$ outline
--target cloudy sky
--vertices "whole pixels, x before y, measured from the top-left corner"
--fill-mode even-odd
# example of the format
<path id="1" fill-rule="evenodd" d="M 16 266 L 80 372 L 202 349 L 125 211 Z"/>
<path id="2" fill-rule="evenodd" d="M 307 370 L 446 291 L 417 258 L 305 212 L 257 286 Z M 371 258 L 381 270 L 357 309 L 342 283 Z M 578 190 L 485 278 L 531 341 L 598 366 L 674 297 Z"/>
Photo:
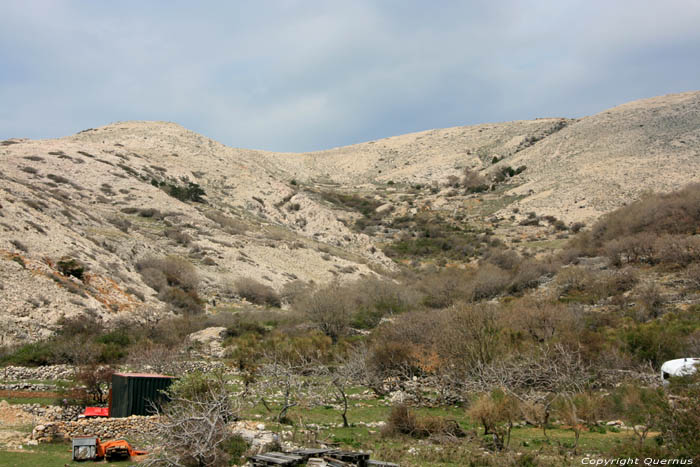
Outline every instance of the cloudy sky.
<path id="1" fill-rule="evenodd" d="M 282 151 L 312 151 L 432 128 L 550 116 L 576 117 L 591 114 L 626 101 L 663 94 L 700 89 L 700 1 L 696 0 L 585 0 L 413 1 L 409 0 L 241 1 L 121 1 L 0 0 L 0 139 L 12 137 L 42 138 L 64 136 L 84 129 L 124 120 L 170 120 L 231 146 Z"/>

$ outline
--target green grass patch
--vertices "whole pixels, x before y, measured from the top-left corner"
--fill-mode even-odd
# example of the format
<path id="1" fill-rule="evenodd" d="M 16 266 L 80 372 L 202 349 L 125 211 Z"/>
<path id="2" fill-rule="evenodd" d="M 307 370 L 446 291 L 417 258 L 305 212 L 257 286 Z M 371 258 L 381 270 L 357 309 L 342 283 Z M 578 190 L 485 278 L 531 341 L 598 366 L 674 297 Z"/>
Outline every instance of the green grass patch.
<path id="1" fill-rule="evenodd" d="M 57 443 L 41 444 L 37 446 L 24 446 L 24 449 L 11 451 L 5 450 L 0 450 L 0 465 L 4 466 L 21 467 L 34 467 L 38 466 L 47 467 L 62 467 L 66 465 L 73 466 L 86 466 L 85 462 L 80 463 L 71 461 L 71 443 Z M 128 462 L 101 462 L 100 465 L 129 465 Z"/>

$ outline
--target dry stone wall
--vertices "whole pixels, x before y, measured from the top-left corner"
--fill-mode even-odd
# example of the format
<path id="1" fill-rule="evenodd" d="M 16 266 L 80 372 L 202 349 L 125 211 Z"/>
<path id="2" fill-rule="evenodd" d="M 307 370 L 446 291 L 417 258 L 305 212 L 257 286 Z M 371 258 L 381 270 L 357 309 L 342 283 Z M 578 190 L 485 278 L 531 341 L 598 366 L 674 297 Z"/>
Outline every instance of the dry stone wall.
<path id="1" fill-rule="evenodd" d="M 152 432 L 158 420 L 158 416 L 131 416 L 123 418 L 102 418 L 82 419 L 75 421 L 69 421 L 47 422 L 37 425 L 32 432 L 32 439 L 42 442 L 50 442 L 61 439 L 68 439 L 79 436 L 96 436 L 102 440 L 118 439 L 125 438 L 131 440 L 142 438 Z"/>
<path id="2" fill-rule="evenodd" d="M 76 367 L 68 365 L 47 365 L 49 366 L 32 367 L 12 366 L 8 366 L 0 368 L 0 379 L 8 381 L 33 380 L 69 380 L 73 378 L 75 374 Z"/>

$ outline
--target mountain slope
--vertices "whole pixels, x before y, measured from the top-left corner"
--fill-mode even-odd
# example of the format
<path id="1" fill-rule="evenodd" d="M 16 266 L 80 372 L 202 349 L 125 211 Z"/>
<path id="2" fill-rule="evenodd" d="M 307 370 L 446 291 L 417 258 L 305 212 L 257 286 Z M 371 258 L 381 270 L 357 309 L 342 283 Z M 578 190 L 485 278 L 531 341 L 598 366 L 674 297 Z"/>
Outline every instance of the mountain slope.
<path id="1" fill-rule="evenodd" d="M 0 345 L 32 340 L 50 334 L 62 317 L 94 314 L 108 321 L 118 319 L 155 320 L 173 308 L 142 269 L 143 261 L 175 256 L 192 264 L 201 280 L 196 288 L 205 308 L 214 309 L 241 299 L 234 282 L 249 277 L 278 291 L 295 280 L 317 284 L 337 280 L 350 280 L 396 269 L 396 264 L 384 255 L 382 247 L 408 234 L 393 221 L 427 213 L 450 218 L 453 225 L 468 221 L 490 227 L 493 217 L 509 223 L 510 233 L 519 231 L 519 222 L 530 210 L 569 221 L 588 221 L 638 197 L 644 190 L 670 191 L 698 178 L 700 166 L 700 91 L 637 101 L 577 120 L 554 118 L 432 130 L 308 154 L 275 153 L 231 148 L 168 122 L 121 122 L 55 140 L 7 140 L 0 143 Z M 455 182 L 467 167 L 487 178 L 493 190 L 482 194 L 457 190 Z M 66 272 L 72 260 L 86 269 L 80 279 Z M 492 178 L 509 167 L 522 169 L 494 182 Z"/>

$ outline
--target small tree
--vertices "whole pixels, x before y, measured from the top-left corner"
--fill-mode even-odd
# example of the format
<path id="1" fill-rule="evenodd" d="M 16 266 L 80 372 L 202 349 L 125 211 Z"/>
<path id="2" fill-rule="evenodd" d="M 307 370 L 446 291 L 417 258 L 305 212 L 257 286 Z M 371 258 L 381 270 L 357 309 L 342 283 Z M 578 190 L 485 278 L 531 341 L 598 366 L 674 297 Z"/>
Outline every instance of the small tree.
<path id="1" fill-rule="evenodd" d="M 619 392 L 614 395 L 614 402 L 617 407 L 622 413 L 624 418 L 632 427 L 635 434 L 638 438 L 640 449 L 652 428 L 659 427 L 664 414 L 668 409 L 668 400 L 662 389 L 658 388 L 648 388 L 629 385 L 621 388 Z"/>
<path id="2" fill-rule="evenodd" d="M 290 409 L 301 404 L 311 404 L 315 399 L 320 399 L 321 395 L 318 390 L 316 378 L 305 378 L 305 376 L 313 375 L 317 369 L 315 359 L 310 358 L 298 352 L 288 352 L 284 349 L 277 349 L 273 348 L 266 352 L 264 359 L 265 363 L 260 366 L 257 379 L 257 393 L 262 394 L 261 401 L 268 411 L 274 411 L 266 397 L 270 395 L 277 399 L 278 406 L 275 418 L 280 423 L 288 422 L 287 414 Z"/>
<path id="3" fill-rule="evenodd" d="M 307 315 L 311 321 L 316 325 L 318 329 L 329 337 L 336 343 L 338 338 L 346 334 L 351 319 L 352 307 L 346 293 L 339 284 L 335 283 L 319 290 L 300 300 L 295 306 Z"/>
<path id="4" fill-rule="evenodd" d="M 341 415 L 343 422 L 343 427 L 349 427 L 347 416 L 349 406 L 348 391 L 353 385 L 357 385 L 362 379 L 365 369 L 365 357 L 364 350 L 360 349 L 352 352 L 340 360 L 338 364 L 334 366 L 328 365 L 320 365 L 318 368 L 319 376 L 326 379 L 336 402 L 340 403 L 341 409 Z"/>
<path id="5" fill-rule="evenodd" d="M 471 418 L 480 422 L 484 429 L 484 435 L 493 435 L 494 445 L 496 450 L 503 450 L 508 448 L 510 441 L 510 436 L 515 418 L 519 416 L 520 412 L 518 400 L 511 395 L 499 389 L 490 393 L 481 395 L 471 406 L 468 413 Z"/>
<path id="6" fill-rule="evenodd" d="M 83 385 L 88 396 L 97 404 L 102 404 L 106 402 L 110 384 L 114 369 L 108 366 L 98 366 L 93 364 L 88 366 L 81 368 L 76 377 L 77 382 Z"/>
<path id="7" fill-rule="evenodd" d="M 661 435 L 672 456 L 691 459 L 696 462 L 700 462 L 700 422 L 700 371 L 694 374 L 675 378 L 671 382 L 671 392 L 677 397 L 666 406 L 661 425 Z"/>

